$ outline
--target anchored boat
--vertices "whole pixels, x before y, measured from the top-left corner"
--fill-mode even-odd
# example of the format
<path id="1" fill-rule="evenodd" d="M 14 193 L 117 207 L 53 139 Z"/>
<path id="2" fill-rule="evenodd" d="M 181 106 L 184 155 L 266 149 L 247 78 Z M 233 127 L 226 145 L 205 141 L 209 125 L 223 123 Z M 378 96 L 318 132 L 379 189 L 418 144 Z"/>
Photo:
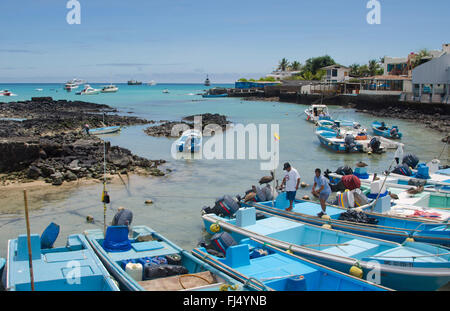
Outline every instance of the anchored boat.
<path id="1" fill-rule="evenodd" d="M 450 249 L 425 243 L 406 241 L 402 244 L 359 235 L 295 221 L 281 217 L 270 216 L 265 218 L 256 220 L 256 210 L 252 208 L 242 208 L 237 211 L 235 219 L 226 219 L 213 214 L 207 214 L 202 216 L 207 231 L 213 223 L 218 225 L 222 231 L 229 232 L 237 242 L 247 238 L 252 238 L 285 250 L 289 250 L 300 256 L 345 273 L 356 270 L 352 267 L 360 268 L 364 278 L 373 277 L 386 287 L 398 290 L 435 290 L 450 282 Z M 378 273 L 374 273 L 375 269 Z"/>
<path id="2" fill-rule="evenodd" d="M 202 135 L 201 131 L 194 129 L 189 129 L 191 130 L 184 131 L 179 139 L 175 142 L 176 150 L 179 152 L 191 152 L 191 153 L 200 151 L 202 144 Z"/>
<path id="3" fill-rule="evenodd" d="M 398 139 L 402 138 L 402 134 L 403 133 L 399 132 L 398 126 L 394 125 L 390 128 L 386 126 L 384 122 L 380 122 L 376 121 L 372 123 L 372 129 L 375 135 L 382 136 L 388 138 L 394 139 Z"/>
<path id="4" fill-rule="evenodd" d="M 306 116 L 306 120 L 314 123 L 320 120 L 332 120 L 331 117 L 328 112 L 328 107 L 325 105 L 312 105 L 306 109 L 305 112 Z"/>
<path id="5" fill-rule="evenodd" d="M 43 248 L 43 242 L 37 234 L 31 234 L 30 238 L 32 254 L 32 261 L 34 285 L 35 290 L 40 291 L 118 291 L 119 288 L 109 274 L 95 254 L 84 236 L 79 234 L 71 235 L 67 238 L 67 243 L 65 247 L 53 248 Z M 31 289 L 27 235 L 21 235 L 16 239 L 8 240 L 8 252 L 7 265 L 4 272 L 4 285 L 6 290 L 17 291 L 30 291 Z"/>
<path id="6" fill-rule="evenodd" d="M 90 134 L 95 135 L 99 135 L 115 133 L 120 131 L 121 130 L 121 126 L 109 126 L 111 127 L 106 127 L 90 129 L 89 132 Z"/>
<path id="7" fill-rule="evenodd" d="M 209 254 L 205 248 L 197 248 L 191 251 L 193 255 L 242 283 L 251 283 L 260 290 L 295 291 L 385 291 L 389 289 L 383 287 L 310 261 L 297 255 L 291 254 L 279 248 L 254 239 L 245 239 L 238 245 L 229 246 L 226 250 L 226 258 L 220 258 Z"/>
<path id="8" fill-rule="evenodd" d="M 129 236 L 128 226 L 111 226 L 107 228 L 105 237 L 102 230 L 88 230 L 84 233 L 92 247 L 107 269 L 119 283 L 121 288 L 132 291 L 180 291 L 184 290 L 195 291 L 214 291 L 227 288 L 243 290 L 243 284 L 226 275 L 182 249 L 152 229 L 145 226 L 133 226 Z"/>
<path id="9" fill-rule="evenodd" d="M 88 84 L 87 83 L 82 91 L 76 93 L 76 95 L 95 95 L 100 93 L 102 91 L 99 89 L 95 89 L 93 88 Z"/>
<path id="10" fill-rule="evenodd" d="M 118 87 L 112 84 L 109 85 L 105 86 L 104 86 L 101 91 L 103 93 L 114 93 L 118 91 L 119 90 Z"/>

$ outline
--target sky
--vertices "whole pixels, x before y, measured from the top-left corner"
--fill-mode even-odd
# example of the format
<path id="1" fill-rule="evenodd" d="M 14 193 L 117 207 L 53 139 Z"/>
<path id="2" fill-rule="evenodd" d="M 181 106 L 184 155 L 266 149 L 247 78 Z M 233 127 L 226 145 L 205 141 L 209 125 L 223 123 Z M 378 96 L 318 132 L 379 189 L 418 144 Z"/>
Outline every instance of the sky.
<path id="1" fill-rule="evenodd" d="M 342 65 L 361 64 L 384 56 L 403 57 L 410 53 L 421 49 L 440 50 L 443 43 L 450 43 L 450 0 L 378 0 L 381 5 L 381 23 L 370 25 L 366 18 L 371 9 L 366 7 L 369 0 L 238 0 L 127 0 L 78 0 L 81 6 L 81 24 L 68 24 L 66 18 L 71 9 L 66 8 L 67 0 L 0 0 L 2 11 L 0 22 L 3 37 L 0 41 L 0 83 L 37 82 L 64 82 L 76 77 L 92 82 L 111 82 L 118 83 L 133 79 L 146 82 L 153 80 L 159 83 L 202 83 L 208 74 L 213 83 L 233 82 L 241 77 L 258 78 L 273 71 L 283 57 L 303 64 L 310 57 L 329 55 Z"/>

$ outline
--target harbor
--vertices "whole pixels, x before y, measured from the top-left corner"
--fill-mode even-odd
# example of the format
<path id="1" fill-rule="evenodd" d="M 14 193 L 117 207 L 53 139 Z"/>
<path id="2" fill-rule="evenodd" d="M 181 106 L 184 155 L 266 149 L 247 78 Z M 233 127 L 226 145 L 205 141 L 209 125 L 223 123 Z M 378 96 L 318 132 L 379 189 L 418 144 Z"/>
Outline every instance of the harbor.
<path id="1" fill-rule="evenodd" d="M 275 310 L 281 302 L 295 305 L 311 297 L 324 308 L 361 300 L 386 308 L 388 298 L 405 300 L 403 294 L 435 301 L 450 289 L 450 43 L 442 36 L 448 4 L 443 2 L 439 11 L 409 0 L 408 5 L 370 0 L 359 8 L 353 3 L 276 3 L 268 1 L 240 3 L 238 7 L 199 0 L 188 4 L 137 0 L 132 6 L 126 3 L 91 3 L 84 0 L 67 0 L 66 8 L 47 3 L 33 6 L 33 16 L 21 1 L 5 4 L 5 11 L 17 12 L 17 18 L 6 17 L 0 21 L 11 33 L 0 50 L 0 154 L 0 294 L 5 297 L 37 292 L 40 298 L 59 294 L 82 295 L 82 299 L 67 299 L 87 305 L 85 295 L 100 303 L 133 302 L 139 297 L 164 308 L 189 309 Z M 401 36 L 392 36 L 392 29 L 410 29 Z M 409 18 L 420 9 L 424 19 Z"/>

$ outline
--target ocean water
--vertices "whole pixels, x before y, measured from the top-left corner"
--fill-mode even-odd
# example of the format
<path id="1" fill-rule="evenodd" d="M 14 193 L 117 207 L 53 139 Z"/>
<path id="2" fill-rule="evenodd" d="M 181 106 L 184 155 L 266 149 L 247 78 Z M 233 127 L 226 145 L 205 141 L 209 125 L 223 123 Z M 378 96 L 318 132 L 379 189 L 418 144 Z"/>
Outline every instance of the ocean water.
<path id="1" fill-rule="evenodd" d="M 185 116 L 201 113 L 219 113 L 225 115 L 235 124 L 275 125 L 279 127 L 279 167 L 275 170 L 276 178 L 281 181 L 283 177 L 282 164 L 287 161 L 298 170 L 303 181 L 312 186 L 315 168 L 334 170 L 344 164 L 352 166 L 360 160 L 368 163 L 368 171 L 380 173 L 388 168 L 393 159 L 394 150 L 381 155 L 353 154 L 336 154 L 322 147 L 313 132 L 313 125 L 305 120 L 304 110 L 307 106 L 288 103 L 253 101 L 244 101 L 238 98 L 215 98 L 205 99 L 197 95 L 207 88 L 200 84 L 159 84 L 155 86 L 132 86 L 117 84 L 120 89 L 118 93 L 83 96 L 77 96 L 74 92 L 68 93 L 62 89 L 63 84 L 18 84 L 12 85 L 0 84 L 0 90 L 7 89 L 18 95 L 14 97 L 0 97 L 0 101 L 11 101 L 28 100 L 34 96 L 50 96 L 56 99 L 81 100 L 110 105 L 118 109 L 121 114 L 141 117 L 150 120 L 179 120 Z M 268 170 L 261 170 L 260 165 L 266 161 L 255 159 L 208 159 L 176 159 L 171 156 L 171 149 L 174 139 L 147 136 L 143 131 L 148 125 L 125 127 L 120 134 L 103 136 L 111 143 L 129 149 L 135 154 L 152 159 L 164 159 L 168 162 L 161 167 L 172 171 L 163 177 L 153 177 L 131 176 L 129 192 L 120 184 L 108 185 L 111 203 L 107 210 L 107 222 L 111 221 L 118 206 L 124 206 L 134 212 L 133 225 L 146 225 L 155 229 L 182 247 L 189 250 L 196 246 L 202 235 L 201 207 L 213 205 L 216 198 L 226 194 L 237 195 L 256 185 L 260 177 L 270 174 Z M 80 185 L 57 195 L 45 195 L 29 203 L 38 208 L 30 213 L 31 231 L 40 234 L 51 221 L 61 225 L 61 232 L 56 245 L 63 245 L 68 235 L 92 228 L 103 228 L 103 206 L 100 201 L 102 184 Z M 385 123 L 398 125 L 403 134 L 404 152 L 417 154 L 422 162 L 426 162 L 439 156 L 443 150 L 442 135 L 420 123 L 386 118 Z M 0 256 L 6 257 L 7 240 L 26 232 L 23 214 L 0 215 Z M 357 121 L 368 128 L 375 118 L 367 114 L 358 113 L 351 109 L 329 106 L 330 114 L 337 118 Z M 310 195 L 311 187 L 300 189 L 297 196 Z M 23 207 L 23 197 L 18 197 L 10 205 Z M 96 221 L 93 225 L 85 222 L 86 215 L 92 215 Z M 448 152 L 440 158 L 445 165 L 448 160 Z M 146 199 L 153 199 L 154 205 L 144 205 Z M 105 84 L 90 84 L 95 88 Z M 270 133 L 259 133 L 270 138 Z M 161 93 L 168 88 L 169 94 Z M 40 87 L 44 91 L 35 91 Z"/>

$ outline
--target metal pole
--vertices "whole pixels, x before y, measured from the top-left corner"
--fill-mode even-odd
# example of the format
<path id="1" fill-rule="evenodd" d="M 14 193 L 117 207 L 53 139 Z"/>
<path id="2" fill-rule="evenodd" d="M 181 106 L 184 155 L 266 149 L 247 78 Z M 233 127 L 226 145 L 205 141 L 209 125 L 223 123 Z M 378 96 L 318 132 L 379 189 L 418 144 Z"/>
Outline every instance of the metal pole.
<path id="1" fill-rule="evenodd" d="M 30 228 L 28 211 L 28 207 L 27 194 L 26 190 L 24 190 L 25 214 L 26 223 L 27 231 L 27 238 L 28 248 L 29 262 L 30 280 L 31 286 L 31 290 L 34 291 L 34 277 L 33 273 L 32 256 L 31 243 L 30 232 Z"/>

